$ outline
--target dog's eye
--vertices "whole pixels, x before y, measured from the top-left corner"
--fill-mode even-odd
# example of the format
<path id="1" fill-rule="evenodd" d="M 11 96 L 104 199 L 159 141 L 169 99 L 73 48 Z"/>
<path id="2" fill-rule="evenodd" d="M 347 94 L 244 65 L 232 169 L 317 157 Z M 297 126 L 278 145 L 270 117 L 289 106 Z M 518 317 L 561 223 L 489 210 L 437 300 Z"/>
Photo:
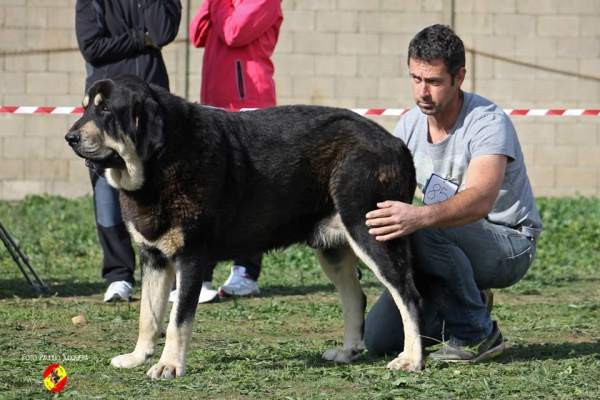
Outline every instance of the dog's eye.
<path id="1" fill-rule="evenodd" d="M 107 107 L 103 104 L 100 105 L 101 111 L 103 113 L 108 113 L 109 111 Z"/>

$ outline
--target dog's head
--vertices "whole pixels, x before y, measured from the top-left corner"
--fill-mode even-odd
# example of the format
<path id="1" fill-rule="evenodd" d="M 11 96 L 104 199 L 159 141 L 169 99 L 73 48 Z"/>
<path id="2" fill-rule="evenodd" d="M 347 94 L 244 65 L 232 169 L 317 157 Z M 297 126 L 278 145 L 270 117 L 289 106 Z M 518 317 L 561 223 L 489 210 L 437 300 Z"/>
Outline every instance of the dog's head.
<path id="1" fill-rule="evenodd" d="M 129 190 L 137 190 L 142 186 L 144 178 L 143 165 L 158 154 L 164 147 L 163 116 L 161 108 L 155 99 L 153 90 L 148 84 L 136 77 L 124 75 L 113 79 L 97 81 L 88 91 L 83 101 L 84 114 L 70 129 L 65 138 L 76 154 L 85 159 L 88 167 L 94 169 L 106 169 L 106 177 L 112 186 Z"/>

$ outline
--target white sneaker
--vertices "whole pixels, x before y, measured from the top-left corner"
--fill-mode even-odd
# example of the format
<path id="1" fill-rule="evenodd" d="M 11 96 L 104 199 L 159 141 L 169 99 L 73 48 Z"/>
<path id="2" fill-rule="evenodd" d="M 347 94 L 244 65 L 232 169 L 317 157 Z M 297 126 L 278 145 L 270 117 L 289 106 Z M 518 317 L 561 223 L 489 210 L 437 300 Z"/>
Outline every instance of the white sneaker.
<path id="1" fill-rule="evenodd" d="M 132 288 L 132 284 L 126 281 L 117 281 L 110 284 L 104 296 L 104 302 L 108 302 L 121 301 L 129 302 L 131 298 L 130 293 Z"/>
<path id="2" fill-rule="evenodd" d="M 208 303 L 214 301 L 218 295 L 218 291 L 214 290 L 211 282 L 203 282 L 198 302 L 199 304 L 204 303 Z M 169 302 L 173 303 L 177 300 L 178 293 L 177 289 L 170 292 L 169 298 Z"/>
<path id="3" fill-rule="evenodd" d="M 227 297 L 235 295 L 236 296 L 258 295 L 260 291 L 256 281 L 252 280 L 246 272 L 246 268 L 241 266 L 234 266 L 232 268 L 231 274 L 224 284 L 220 286 L 218 292 L 220 296 Z"/>

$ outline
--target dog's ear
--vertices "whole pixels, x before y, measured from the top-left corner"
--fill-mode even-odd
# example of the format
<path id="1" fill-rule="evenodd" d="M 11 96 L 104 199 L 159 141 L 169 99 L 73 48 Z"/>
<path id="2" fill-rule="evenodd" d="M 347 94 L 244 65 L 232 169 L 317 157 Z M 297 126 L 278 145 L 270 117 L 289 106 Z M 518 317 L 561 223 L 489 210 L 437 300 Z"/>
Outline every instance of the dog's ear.
<path id="1" fill-rule="evenodd" d="M 163 116 L 162 109 L 156 100 L 151 97 L 143 98 L 133 100 L 133 114 L 132 123 L 135 125 L 133 131 L 135 132 L 134 141 L 137 154 L 141 161 L 145 162 L 149 160 L 156 154 L 160 154 L 164 147 L 165 143 Z"/>

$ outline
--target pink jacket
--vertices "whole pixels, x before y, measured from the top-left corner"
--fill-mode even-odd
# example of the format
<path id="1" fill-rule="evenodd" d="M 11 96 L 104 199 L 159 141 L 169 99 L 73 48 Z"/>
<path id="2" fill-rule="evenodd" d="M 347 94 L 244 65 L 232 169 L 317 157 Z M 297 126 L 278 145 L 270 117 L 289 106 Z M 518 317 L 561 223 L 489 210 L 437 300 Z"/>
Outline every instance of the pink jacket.
<path id="1" fill-rule="evenodd" d="M 256 108 L 276 105 L 275 83 L 273 79 L 274 67 L 270 58 L 274 50 L 283 18 L 281 7 L 281 0 L 204 0 L 197 14 L 190 24 L 190 40 L 195 47 L 205 47 L 202 71 L 201 103 L 224 108 Z"/>

